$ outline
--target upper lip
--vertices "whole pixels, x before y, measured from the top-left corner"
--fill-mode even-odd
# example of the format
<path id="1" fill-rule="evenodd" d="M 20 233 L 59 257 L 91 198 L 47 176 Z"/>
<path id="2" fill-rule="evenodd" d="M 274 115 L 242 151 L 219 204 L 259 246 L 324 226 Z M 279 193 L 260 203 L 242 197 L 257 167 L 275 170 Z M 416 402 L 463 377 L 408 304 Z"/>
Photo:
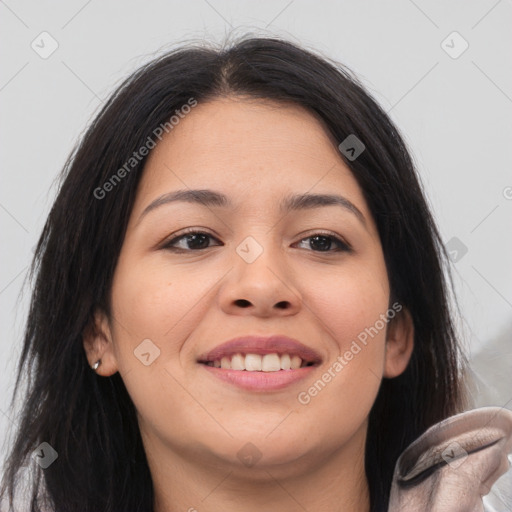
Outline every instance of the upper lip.
<path id="1" fill-rule="evenodd" d="M 273 353 L 281 354 L 297 355 L 304 361 L 308 363 L 321 363 L 321 358 L 317 352 L 313 349 L 292 338 L 281 335 L 272 335 L 267 337 L 257 336 L 244 336 L 235 338 L 227 341 L 219 345 L 207 353 L 202 355 L 198 358 L 198 362 L 202 363 L 218 361 L 225 357 L 230 357 L 238 353 L 263 355 Z"/>

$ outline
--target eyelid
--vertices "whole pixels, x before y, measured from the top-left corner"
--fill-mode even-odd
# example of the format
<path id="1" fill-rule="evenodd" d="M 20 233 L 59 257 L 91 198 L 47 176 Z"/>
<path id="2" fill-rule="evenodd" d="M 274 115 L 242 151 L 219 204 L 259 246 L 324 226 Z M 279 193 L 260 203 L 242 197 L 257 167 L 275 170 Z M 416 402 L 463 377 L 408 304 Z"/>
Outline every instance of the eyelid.
<path id="1" fill-rule="evenodd" d="M 189 228 L 186 228 L 175 233 L 165 239 L 159 246 L 159 248 L 164 249 L 169 248 L 171 249 L 182 250 L 185 252 L 195 252 L 191 250 L 182 249 L 178 247 L 172 247 L 171 244 L 175 243 L 187 235 L 192 234 L 202 234 L 206 235 L 215 240 L 222 243 L 217 237 L 217 236 L 211 233 L 208 229 L 200 227 L 193 227 Z M 199 250 L 194 251 L 198 252 Z"/>
<path id="2" fill-rule="evenodd" d="M 332 239 L 342 247 L 337 250 L 340 251 L 353 252 L 353 248 L 345 239 L 345 238 L 333 232 L 327 230 L 317 229 L 304 236 L 301 236 L 300 240 L 297 243 L 316 236 L 324 236 Z M 334 252 L 338 251 L 310 251 L 313 252 L 325 253 Z"/>
<path id="3" fill-rule="evenodd" d="M 190 227 L 178 232 L 174 234 L 160 245 L 160 249 L 172 250 L 191 253 L 196 252 L 200 252 L 212 247 L 224 245 L 217 237 L 209 232 L 206 228 L 196 227 Z M 352 246 L 341 236 L 336 233 L 327 230 L 317 229 L 302 234 L 298 241 L 293 244 L 302 243 L 303 241 L 316 236 L 323 236 L 332 240 L 338 246 L 336 250 L 320 251 L 309 250 L 309 252 L 325 254 L 343 252 L 353 252 Z M 209 245 L 208 247 L 199 249 L 185 249 L 178 247 L 173 247 L 173 245 L 188 235 L 189 234 L 201 234 L 205 235 L 221 243 L 216 245 Z"/>

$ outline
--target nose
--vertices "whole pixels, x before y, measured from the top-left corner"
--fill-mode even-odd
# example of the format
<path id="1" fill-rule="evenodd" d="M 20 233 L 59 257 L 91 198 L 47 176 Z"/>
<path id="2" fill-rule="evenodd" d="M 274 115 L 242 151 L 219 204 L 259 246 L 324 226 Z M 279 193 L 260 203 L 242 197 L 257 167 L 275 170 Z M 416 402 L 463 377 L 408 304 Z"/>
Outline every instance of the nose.
<path id="1" fill-rule="evenodd" d="M 282 254 L 280 255 L 278 250 L 272 250 L 267 246 L 264 250 L 261 246 L 261 253 L 254 259 L 254 251 L 250 259 L 246 257 L 242 249 L 233 253 L 233 268 L 220 290 L 219 294 L 220 306 L 226 314 L 265 317 L 294 315 L 300 310 L 302 302 L 301 295 L 293 282 L 294 278 L 289 267 L 287 268 Z M 245 247 L 249 247 L 251 251 L 255 250 L 254 244 Z"/>

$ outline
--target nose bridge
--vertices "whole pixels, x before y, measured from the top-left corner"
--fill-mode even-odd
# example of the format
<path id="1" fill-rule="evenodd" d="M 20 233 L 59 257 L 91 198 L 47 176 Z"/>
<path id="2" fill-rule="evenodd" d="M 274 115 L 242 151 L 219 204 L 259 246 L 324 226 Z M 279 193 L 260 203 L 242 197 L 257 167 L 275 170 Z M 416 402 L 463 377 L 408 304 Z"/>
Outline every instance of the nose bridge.
<path id="1" fill-rule="evenodd" d="M 287 279 L 283 267 L 283 256 L 280 245 L 272 233 L 268 233 L 262 232 L 246 236 L 235 248 L 236 258 L 234 258 L 234 263 L 239 281 L 254 282 L 262 287 L 273 288 L 280 286 L 284 286 L 284 283 Z"/>
<path id="2" fill-rule="evenodd" d="M 268 315 L 276 311 L 285 311 L 289 313 L 298 309 L 300 305 L 300 297 L 287 269 L 279 242 L 274 235 L 267 230 L 262 230 L 246 236 L 235 248 L 233 255 L 233 271 L 229 280 L 224 288 L 221 298 L 222 306 L 226 311 L 231 313 L 249 309 L 255 314 Z"/>

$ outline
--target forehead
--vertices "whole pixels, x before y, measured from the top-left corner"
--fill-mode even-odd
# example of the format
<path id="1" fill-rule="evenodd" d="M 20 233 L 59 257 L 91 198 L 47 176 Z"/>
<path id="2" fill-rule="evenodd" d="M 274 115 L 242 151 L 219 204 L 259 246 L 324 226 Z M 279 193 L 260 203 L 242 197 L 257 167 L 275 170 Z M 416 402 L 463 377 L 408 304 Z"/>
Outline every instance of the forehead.
<path id="1" fill-rule="evenodd" d="M 362 210 L 366 210 L 361 191 L 352 173 L 341 158 L 335 141 L 320 119 L 305 109 L 295 104 L 254 99 L 229 97 L 215 99 L 204 103 L 200 102 L 167 133 L 151 152 L 146 163 L 135 208 L 140 209 L 150 200 L 159 194 L 182 188 L 209 188 L 222 191 L 240 206 L 255 201 L 263 208 L 279 200 L 281 196 L 292 192 L 339 193 L 349 197 Z"/>

